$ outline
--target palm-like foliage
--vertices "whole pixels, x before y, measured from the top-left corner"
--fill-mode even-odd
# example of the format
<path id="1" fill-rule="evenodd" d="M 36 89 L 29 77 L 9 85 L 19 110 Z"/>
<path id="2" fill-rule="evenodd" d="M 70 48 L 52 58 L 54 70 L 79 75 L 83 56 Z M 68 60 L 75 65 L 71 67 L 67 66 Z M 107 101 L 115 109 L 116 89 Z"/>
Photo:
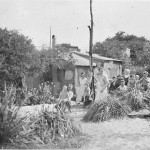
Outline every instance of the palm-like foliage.
<path id="1" fill-rule="evenodd" d="M 142 93 L 139 92 L 141 91 L 136 91 L 132 92 L 129 92 L 127 96 L 126 95 L 127 106 L 128 104 L 133 112 L 134 110 L 137 111 L 141 109 L 145 108 L 145 103 L 143 101 L 143 97 Z"/>
<path id="2" fill-rule="evenodd" d="M 15 88 L 11 87 L 10 89 L 5 91 L 5 95 L 2 100 L 2 103 L 0 107 L 0 145 L 4 145 L 6 143 L 10 144 L 10 143 L 16 146 L 27 147 L 32 147 L 36 148 L 42 145 L 43 144 L 52 143 L 57 144 L 65 139 L 69 139 L 81 134 L 80 130 L 78 128 L 71 119 L 66 113 L 63 113 L 58 109 L 52 112 L 50 110 L 46 109 L 43 108 L 39 113 L 40 114 L 29 118 L 29 116 L 25 114 L 24 115 L 20 115 L 21 105 L 17 106 L 14 105 L 15 100 Z"/>

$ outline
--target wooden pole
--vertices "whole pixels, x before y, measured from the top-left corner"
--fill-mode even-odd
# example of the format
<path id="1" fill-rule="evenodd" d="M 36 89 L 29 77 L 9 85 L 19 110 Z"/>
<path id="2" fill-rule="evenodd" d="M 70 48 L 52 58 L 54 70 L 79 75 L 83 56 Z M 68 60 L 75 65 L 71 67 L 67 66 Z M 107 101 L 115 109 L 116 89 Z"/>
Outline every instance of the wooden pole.
<path id="1" fill-rule="evenodd" d="M 90 35 L 90 43 L 88 44 L 90 44 L 89 48 L 90 62 L 90 66 L 91 72 L 93 70 L 93 66 L 92 55 L 93 41 L 93 18 L 92 5 L 92 0 L 90 0 L 90 11 L 91 21 L 91 25 L 87 27 L 89 27 Z"/>
<path id="2" fill-rule="evenodd" d="M 90 69 L 92 73 L 92 74 L 91 89 L 93 93 L 93 98 L 95 101 L 95 91 L 94 82 L 94 78 L 93 63 L 92 55 L 93 45 L 93 26 L 94 22 L 93 24 L 93 19 L 92 4 L 92 0 L 90 0 L 90 12 L 91 22 L 90 26 L 88 26 L 90 34 L 89 46 L 89 50 L 90 62 Z"/>

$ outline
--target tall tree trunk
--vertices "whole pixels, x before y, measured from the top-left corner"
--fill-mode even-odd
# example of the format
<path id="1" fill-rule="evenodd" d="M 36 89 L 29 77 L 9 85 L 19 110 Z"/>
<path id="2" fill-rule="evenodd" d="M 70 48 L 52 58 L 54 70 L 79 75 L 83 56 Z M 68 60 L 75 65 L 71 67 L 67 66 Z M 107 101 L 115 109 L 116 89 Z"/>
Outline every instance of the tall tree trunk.
<path id="1" fill-rule="evenodd" d="M 92 73 L 92 77 L 91 88 L 93 94 L 93 98 L 95 101 L 95 91 L 94 82 L 94 78 L 93 63 L 92 57 L 93 45 L 93 19 L 92 4 L 92 0 L 90 0 L 90 12 L 91 20 L 91 24 L 92 25 L 88 26 L 90 34 L 89 46 L 89 50 L 90 62 L 90 69 Z"/>

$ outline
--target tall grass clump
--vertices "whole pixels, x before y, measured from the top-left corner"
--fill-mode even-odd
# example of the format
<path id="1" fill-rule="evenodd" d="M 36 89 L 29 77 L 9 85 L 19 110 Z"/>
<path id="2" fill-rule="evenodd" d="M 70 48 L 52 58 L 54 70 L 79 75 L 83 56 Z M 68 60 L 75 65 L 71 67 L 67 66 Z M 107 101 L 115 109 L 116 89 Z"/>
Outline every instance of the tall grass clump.
<path id="1" fill-rule="evenodd" d="M 40 115 L 38 119 L 36 118 L 35 124 L 35 128 L 34 128 L 36 133 L 45 144 L 48 144 L 50 142 L 57 144 L 65 140 L 66 139 L 70 140 L 69 139 L 79 135 L 82 135 L 81 131 L 80 131 L 78 126 L 76 125 L 75 124 L 71 118 L 67 115 L 58 110 L 55 112 L 50 112 L 46 109 L 47 110 L 43 110 L 41 115 Z"/>
<path id="2" fill-rule="evenodd" d="M 12 142 L 10 143 L 14 143 L 14 142 L 18 136 L 20 132 L 21 131 L 24 124 L 24 121 L 25 117 L 21 118 L 18 118 L 18 112 L 21 106 L 21 104 L 19 107 L 15 107 L 14 102 L 15 102 L 16 94 L 16 90 L 13 86 L 9 87 L 9 88 L 5 86 L 5 90 L 4 93 L 5 93 L 3 97 L 1 97 L 0 110 L 0 144 Z"/>
<path id="3" fill-rule="evenodd" d="M 139 96 L 133 93 L 129 93 L 126 98 L 127 100 L 127 105 L 129 105 L 132 111 L 137 111 L 143 109 L 145 105 L 144 104 L 142 100 L 143 97 L 139 97 Z"/>
<path id="4" fill-rule="evenodd" d="M 64 148 L 70 146 L 67 146 L 71 143 L 63 142 L 73 139 L 73 138 L 82 136 L 82 132 L 79 129 L 79 128 L 70 117 L 69 115 L 64 112 L 63 113 L 61 109 L 55 109 L 55 111 L 52 111 L 48 109 L 44 109 L 44 106 L 43 109 L 37 114 L 39 115 L 30 116 L 26 114 L 22 115 L 22 106 L 25 102 L 27 97 L 20 103 L 16 106 L 18 102 L 16 103 L 16 90 L 13 86 L 8 89 L 6 87 L 5 91 L 5 95 L 6 96 L 2 97 L 0 108 L 0 144 L 1 146 L 8 145 L 12 145 L 16 147 L 17 149 L 19 144 L 19 148 L 39 148 L 48 144 L 51 144 L 59 147 L 63 146 L 59 143 L 64 143 Z M 27 106 L 29 107 L 34 107 L 32 106 Z"/>
<path id="5" fill-rule="evenodd" d="M 119 119 L 125 117 L 123 116 L 127 116 L 127 114 L 131 111 L 129 107 L 128 106 L 123 104 L 124 103 L 121 103 L 117 97 L 113 97 L 109 96 L 105 101 L 101 101 L 93 104 L 88 111 L 87 114 L 83 117 L 83 121 L 88 122 L 101 122 L 112 119 Z"/>
<path id="6" fill-rule="evenodd" d="M 95 122 L 100 122 L 112 119 L 117 119 L 122 118 L 126 116 L 133 111 L 138 111 L 142 109 L 150 109 L 149 100 L 150 99 L 149 96 L 147 97 L 142 93 L 136 89 L 132 89 L 132 90 L 126 92 L 121 95 L 118 96 L 117 94 L 112 96 L 107 97 L 107 99 L 103 101 L 97 102 L 99 103 L 94 103 L 87 112 L 87 114 L 83 117 L 83 121 L 88 122 L 90 121 Z"/>

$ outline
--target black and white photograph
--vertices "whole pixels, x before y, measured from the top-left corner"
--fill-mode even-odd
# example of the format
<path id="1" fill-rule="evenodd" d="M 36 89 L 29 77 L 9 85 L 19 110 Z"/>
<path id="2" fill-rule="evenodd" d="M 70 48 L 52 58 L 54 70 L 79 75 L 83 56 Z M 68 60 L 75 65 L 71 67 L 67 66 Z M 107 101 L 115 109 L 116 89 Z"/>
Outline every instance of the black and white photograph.
<path id="1" fill-rule="evenodd" d="M 19 149 L 82 150 L 150 150 L 150 0 L 50 0 L 0 0 L 0 149 Z"/>

